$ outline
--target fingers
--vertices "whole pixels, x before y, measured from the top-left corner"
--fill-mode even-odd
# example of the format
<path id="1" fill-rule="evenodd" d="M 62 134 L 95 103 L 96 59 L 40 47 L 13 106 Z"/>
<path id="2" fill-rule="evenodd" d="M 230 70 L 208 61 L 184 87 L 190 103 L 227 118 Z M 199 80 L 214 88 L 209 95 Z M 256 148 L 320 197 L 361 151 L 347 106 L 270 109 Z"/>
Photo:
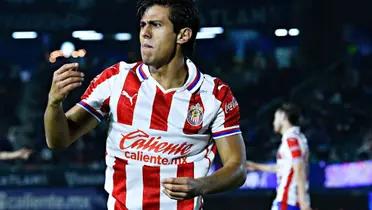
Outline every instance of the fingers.
<path id="1" fill-rule="evenodd" d="M 78 66 L 78 63 L 68 63 L 70 64 L 65 64 L 53 73 L 56 75 L 58 75 L 64 72 L 71 70 L 77 70 Z"/>
<path id="2" fill-rule="evenodd" d="M 167 184 L 163 184 L 163 187 L 166 189 L 170 191 L 179 192 L 189 192 L 191 190 L 189 186 L 187 185 L 183 185 Z"/>
<path id="3" fill-rule="evenodd" d="M 189 178 L 185 177 L 181 177 L 177 178 L 167 178 L 163 179 L 162 183 L 165 184 L 172 184 L 185 185 L 189 183 Z"/>
<path id="4" fill-rule="evenodd" d="M 48 104 L 54 104 L 56 105 L 61 103 L 67 96 L 72 90 L 82 85 L 82 83 L 84 79 L 84 74 L 81 72 L 77 71 L 78 65 L 77 63 L 70 63 L 64 65 L 54 72 L 52 85 L 49 94 L 49 99 Z"/>
<path id="5" fill-rule="evenodd" d="M 178 178 L 169 178 L 162 180 L 162 186 L 164 187 L 163 191 L 169 198 L 177 200 L 181 200 L 190 198 L 195 196 L 199 194 L 197 192 L 198 187 L 197 183 L 194 178 L 184 177 L 180 177 Z"/>
<path id="6" fill-rule="evenodd" d="M 166 189 L 163 189 L 163 193 L 167 195 L 170 198 L 176 200 L 183 200 L 188 198 L 188 194 L 183 192 L 173 192 Z"/>

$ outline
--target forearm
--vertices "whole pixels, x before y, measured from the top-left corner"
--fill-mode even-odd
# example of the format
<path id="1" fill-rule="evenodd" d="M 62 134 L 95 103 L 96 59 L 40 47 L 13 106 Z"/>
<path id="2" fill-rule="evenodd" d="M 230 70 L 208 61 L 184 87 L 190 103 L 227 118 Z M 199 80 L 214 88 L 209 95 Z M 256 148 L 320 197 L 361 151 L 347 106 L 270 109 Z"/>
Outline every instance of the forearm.
<path id="1" fill-rule="evenodd" d="M 240 186 L 245 182 L 246 176 L 246 172 L 243 164 L 236 162 L 237 163 L 226 164 L 220 169 L 211 175 L 199 179 L 202 183 L 202 194 L 209 194 L 221 192 L 226 190 L 230 190 L 236 188 Z"/>
<path id="2" fill-rule="evenodd" d="M 253 167 L 257 170 L 263 171 L 267 172 L 276 173 L 277 169 L 277 168 L 276 164 L 264 164 L 254 163 Z"/>
<path id="3" fill-rule="evenodd" d="M 48 104 L 44 115 L 44 123 L 46 139 L 48 147 L 53 149 L 64 148 L 71 144 L 71 140 L 68 127 L 68 121 L 62 107 L 62 103 L 58 105 Z"/>
<path id="4" fill-rule="evenodd" d="M 12 152 L 0 152 L 0 160 L 8 160 L 16 158 L 16 153 Z"/>
<path id="5" fill-rule="evenodd" d="M 306 210 L 310 208 L 309 197 L 306 186 L 305 182 L 306 181 L 302 179 L 304 178 L 299 177 L 297 181 L 298 185 L 298 194 L 299 202 L 301 209 L 302 210 Z"/>
<path id="6" fill-rule="evenodd" d="M 296 178 L 297 188 L 298 199 L 301 209 L 302 210 L 309 210 L 310 208 L 310 203 L 307 186 L 307 181 L 304 163 L 301 161 L 297 163 L 296 163 L 294 167 L 296 175 L 295 180 Z"/>

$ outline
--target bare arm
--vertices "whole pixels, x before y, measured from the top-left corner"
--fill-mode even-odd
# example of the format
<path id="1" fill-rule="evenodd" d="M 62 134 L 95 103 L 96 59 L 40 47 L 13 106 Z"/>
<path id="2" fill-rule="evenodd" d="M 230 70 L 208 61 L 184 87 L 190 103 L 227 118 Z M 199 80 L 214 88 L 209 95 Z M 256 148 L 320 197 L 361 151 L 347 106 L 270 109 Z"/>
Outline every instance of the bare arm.
<path id="1" fill-rule="evenodd" d="M 181 200 L 194 197 L 195 196 L 208 194 L 220 192 L 236 188 L 243 184 L 246 177 L 246 173 L 244 168 L 245 158 L 245 146 L 241 135 L 235 135 L 226 137 L 216 140 L 217 148 L 223 164 L 223 167 L 214 173 L 212 175 L 196 179 L 188 178 L 184 177 L 180 178 L 171 178 L 163 180 L 164 192 L 166 194 L 172 199 Z"/>
<path id="2" fill-rule="evenodd" d="M 306 183 L 307 185 L 306 176 L 306 171 L 305 166 L 303 160 L 300 160 L 294 164 L 294 169 L 296 176 L 296 180 L 298 188 L 298 194 L 299 202 L 301 210 L 311 210 L 310 205 L 308 197 L 309 196 L 307 190 Z"/>
<path id="3" fill-rule="evenodd" d="M 44 118 L 44 125 L 47 144 L 49 148 L 55 149 L 68 147 L 71 144 L 78 138 L 92 129 L 98 124 L 94 117 L 80 107 L 76 106 L 72 108 L 65 114 L 62 107 L 62 102 L 72 90 L 82 85 L 83 77 L 84 77 L 83 73 L 77 71 L 78 66 L 75 62 L 71 64 L 66 64 L 54 72 L 53 79 L 48 99 L 48 104 L 45 111 Z"/>
<path id="4" fill-rule="evenodd" d="M 32 152 L 32 150 L 24 148 L 18 150 L 9 152 L 0 152 L 0 160 L 4 160 L 21 159 L 28 159 L 30 155 Z"/>
<path id="5" fill-rule="evenodd" d="M 257 163 L 250 161 L 246 161 L 246 168 L 249 170 L 257 170 L 269 172 L 276 173 L 277 171 L 277 165 L 275 164 L 263 164 Z"/>

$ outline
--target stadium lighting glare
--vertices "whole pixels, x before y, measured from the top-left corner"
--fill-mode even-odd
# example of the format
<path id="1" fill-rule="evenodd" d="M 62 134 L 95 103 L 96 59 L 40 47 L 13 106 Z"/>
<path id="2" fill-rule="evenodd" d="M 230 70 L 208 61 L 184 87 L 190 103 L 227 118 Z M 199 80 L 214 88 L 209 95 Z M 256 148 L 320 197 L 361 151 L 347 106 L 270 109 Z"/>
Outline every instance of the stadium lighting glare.
<path id="1" fill-rule="evenodd" d="M 17 39 L 36 39 L 37 37 L 37 33 L 34 31 L 22 31 L 24 32 L 18 31 L 20 32 L 13 32 L 12 34 L 12 38 Z"/>
<path id="2" fill-rule="evenodd" d="M 288 31 L 285 29 L 276 29 L 275 31 L 275 35 L 279 37 L 283 37 L 288 35 Z"/>
<path id="3" fill-rule="evenodd" d="M 197 39 L 211 39 L 215 38 L 216 34 L 203 32 L 198 32 L 196 38 Z"/>
<path id="4" fill-rule="evenodd" d="M 72 53 L 75 49 L 75 47 L 73 43 L 69 42 L 65 42 L 61 45 L 61 49 L 59 50 L 61 50 L 64 57 L 66 58 L 70 57 Z"/>
<path id="5" fill-rule="evenodd" d="M 103 34 L 101 33 L 97 33 L 96 31 L 92 30 L 89 30 L 85 31 L 74 31 L 72 34 L 73 37 L 82 40 L 86 41 L 95 40 L 102 40 L 103 38 Z"/>
<path id="6" fill-rule="evenodd" d="M 222 34 L 224 31 L 225 30 L 221 27 L 202 27 L 200 30 L 200 32 L 206 33 L 217 34 Z"/>
<path id="7" fill-rule="evenodd" d="M 295 28 L 291 28 L 288 32 L 290 36 L 298 36 L 300 33 L 299 29 Z"/>
<path id="8" fill-rule="evenodd" d="M 114 37 L 116 39 L 114 40 L 121 41 L 126 41 L 131 40 L 132 37 L 130 33 L 116 33 Z"/>

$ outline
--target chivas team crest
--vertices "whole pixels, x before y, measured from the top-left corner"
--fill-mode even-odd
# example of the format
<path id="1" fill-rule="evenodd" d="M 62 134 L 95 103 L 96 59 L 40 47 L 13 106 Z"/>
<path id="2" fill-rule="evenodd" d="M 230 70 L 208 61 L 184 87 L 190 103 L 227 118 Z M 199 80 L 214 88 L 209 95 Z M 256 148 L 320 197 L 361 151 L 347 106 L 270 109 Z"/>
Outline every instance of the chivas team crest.
<path id="1" fill-rule="evenodd" d="M 198 103 L 196 105 L 192 105 L 189 110 L 188 113 L 187 117 L 187 121 L 190 125 L 194 126 L 198 126 L 202 123 L 203 119 L 203 111 L 204 111 L 202 106 Z"/>

